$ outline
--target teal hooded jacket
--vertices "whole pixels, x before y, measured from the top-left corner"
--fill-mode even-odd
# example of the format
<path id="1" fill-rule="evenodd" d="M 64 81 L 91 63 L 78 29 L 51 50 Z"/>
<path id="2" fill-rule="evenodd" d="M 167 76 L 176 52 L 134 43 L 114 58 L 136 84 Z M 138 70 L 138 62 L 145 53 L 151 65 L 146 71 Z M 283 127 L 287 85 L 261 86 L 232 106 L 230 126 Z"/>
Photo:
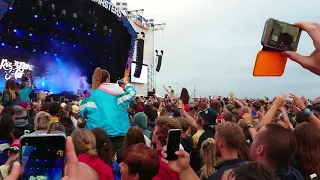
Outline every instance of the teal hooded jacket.
<path id="1" fill-rule="evenodd" d="M 130 127 L 130 121 L 127 112 L 127 107 L 131 102 L 136 95 L 136 91 L 132 85 L 127 84 L 124 91 L 118 84 L 108 83 L 102 83 L 99 88 L 94 90 L 90 90 L 88 95 L 82 100 L 80 107 L 80 114 L 82 118 L 87 119 L 86 129 L 101 128 L 107 132 L 110 137 L 114 137 L 125 136 L 127 132 Z"/>

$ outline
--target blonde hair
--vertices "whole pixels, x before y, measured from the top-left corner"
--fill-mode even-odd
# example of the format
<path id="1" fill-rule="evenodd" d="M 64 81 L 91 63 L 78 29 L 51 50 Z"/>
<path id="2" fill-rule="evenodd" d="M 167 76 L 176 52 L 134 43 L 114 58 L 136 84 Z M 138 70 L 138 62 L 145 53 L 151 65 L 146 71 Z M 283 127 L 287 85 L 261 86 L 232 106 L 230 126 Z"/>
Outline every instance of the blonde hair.
<path id="1" fill-rule="evenodd" d="M 43 91 L 39 90 L 41 91 L 38 91 L 37 95 L 37 99 L 40 100 L 42 101 L 40 102 L 44 102 L 46 99 L 46 95 Z"/>
<path id="2" fill-rule="evenodd" d="M 16 93 L 19 93 L 19 89 L 18 91 L 17 86 L 14 80 L 10 79 L 6 81 L 5 86 L 5 91 L 9 94 L 10 100 L 12 100 L 16 99 Z"/>
<path id="3" fill-rule="evenodd" d="M 214 139 L 210 138 L 209 138 L 203 142 L 201 146 L 201 150 L 200 152 L 203 163 L 204 164 L 202 168 L 201 169 L 200 179 L 204 178 L 203 177 L 207 178 L 217 171 L 216 170 L 214 166 L 217 164 L 216 154 L 215 141 Z"/>
<path id="4" fill-rule="evenodd" d="M 65 127 L 59 122 L 53 122 L 55 123 L 51 123 L 48 128 L 47 133 L 48 134 L 50 134 L 54 132 L 54 131 L 58 131 L 65 132 Z"/>
<path id="5" fill-rule="evenodd" d="M 92 88 L 90 89 L 94 90 L 98 88 L 99 88 L 100 84 L 106 82 L 109 78 L 110 80 L 110 75 L 108 71 L 104 70 L 99 67 L 97 68 L 96 68 L 92 77 Z"/>
<path id="6" fill-rule="evenodd" d="M 71 135 L 75 149 L 76 154 L 78 155 L 83 154 L 87 154 L 90 156 L 97 156 L 96 143 L 96 139 L 94 135 L 91 131 L 83 129 L 78 129 L 74 131 L 73 132 Z"/>
<path id="7" fill-rule="evenodd" d="M 41 111 L 37 113 L 34 120 L 34 129 L 37 130 L 47 130 L 50 124 L 51 115 L 49 113 L 42 111 Z"/>
<path id="8" fill-rule="evenodd" d="M 77 119 L 77 126 L 79 129 L 84 128 L 85 128 L 86 124 L 86 120 L 80 117 L 80 118 Z"/>

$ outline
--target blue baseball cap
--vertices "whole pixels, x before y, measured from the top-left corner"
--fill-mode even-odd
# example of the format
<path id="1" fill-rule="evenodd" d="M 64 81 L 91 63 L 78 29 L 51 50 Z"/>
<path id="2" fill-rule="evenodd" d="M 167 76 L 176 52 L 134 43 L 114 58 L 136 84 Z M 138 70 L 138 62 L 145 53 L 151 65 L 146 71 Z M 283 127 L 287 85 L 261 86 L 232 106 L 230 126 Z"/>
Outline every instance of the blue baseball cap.
<path id="1" fill-rule="evenodd" d="M 206 121 L 209 125 L 215 125 L 216 123 L 217 113 L 211 108 L 206 108 L 206 109 L 202 111 L 201 110 L 199 114 L 202 119 Z"/>

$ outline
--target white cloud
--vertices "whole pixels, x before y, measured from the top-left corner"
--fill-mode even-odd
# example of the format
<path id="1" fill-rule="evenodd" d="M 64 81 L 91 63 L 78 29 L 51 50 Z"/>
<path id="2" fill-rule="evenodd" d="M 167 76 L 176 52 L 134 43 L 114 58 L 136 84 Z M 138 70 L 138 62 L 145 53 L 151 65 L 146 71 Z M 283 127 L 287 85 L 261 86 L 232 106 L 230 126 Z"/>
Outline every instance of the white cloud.
<path id="1" fill-rule="evenodd" d="M 318 90 L 320 87 L 320 78 L 290 61 L 288 62 L 284 76 L 277 78 L 253 78 L 252 73 L 255 60 L 256 54 L 261 48 L 260 41 L 262 32 L 266 19 L 272 17 L 281 20 L 293 23 L 297 21 L 316 21 L 320 15 L 320 1 L 316 0 L 300 1 L 302 0 L 271 0 L 267 1 L 253 0 L 203 0 L 199 1 L 191 0 L 135 0 L 129 2 L 129 9 L 145 9 L 145 16 L 148 18 L 154 18 L 157 23 L 168 23 L 164 32 L 156 32 L 155 48 L 163 48 L 165 52 L 161 71 L 157 75 L 157 89 L 160 94 L 164 93 L 162 86 L 163 84 L 172 85 L 177 92 L 184 85 L 189 89 L 190 95 L 193 91 L 193 86 L 196 85 L 197 95 L 208 95 L 221 94 L 226 95 L 232 91 L 241 96 L 260 97 L 264 95 L 274 96 L 283 92 L 293 92 L 299 94 L 303 94 L 310 97 L 318 96 Z M 313 49 L 312 42 L 306 34 L 303 34 L 300 42 L 298 51 L 303 54 L 309 54 Z"/>

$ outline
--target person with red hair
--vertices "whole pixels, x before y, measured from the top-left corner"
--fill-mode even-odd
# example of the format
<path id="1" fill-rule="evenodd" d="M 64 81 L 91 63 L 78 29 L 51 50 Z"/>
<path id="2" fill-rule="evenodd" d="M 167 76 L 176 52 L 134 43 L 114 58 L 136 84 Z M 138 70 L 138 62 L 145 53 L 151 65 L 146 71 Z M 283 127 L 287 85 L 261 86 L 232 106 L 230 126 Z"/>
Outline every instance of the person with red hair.
<path id="1" fill-rule="evenodd" d="M 120 164 L 121 179 L 124 180 L 152 180 L 154 176 L 156 176 L 159 170 L 160 165 L 157 151 L 149 147 L 142 143 L 132 145 L 124 151 L 123 156 L 122 162 Z"/>

